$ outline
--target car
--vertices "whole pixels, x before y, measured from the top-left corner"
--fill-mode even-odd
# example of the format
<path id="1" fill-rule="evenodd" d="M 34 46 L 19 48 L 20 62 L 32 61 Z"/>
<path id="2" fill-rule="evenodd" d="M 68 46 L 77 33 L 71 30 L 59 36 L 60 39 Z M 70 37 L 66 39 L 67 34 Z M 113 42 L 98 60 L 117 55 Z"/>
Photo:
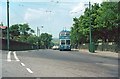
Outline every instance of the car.
<path id="1" fill-rule="evenodd" d="M 59 46 L 56 45 L 51 48 L 54 50 L 59 50 Z"/>

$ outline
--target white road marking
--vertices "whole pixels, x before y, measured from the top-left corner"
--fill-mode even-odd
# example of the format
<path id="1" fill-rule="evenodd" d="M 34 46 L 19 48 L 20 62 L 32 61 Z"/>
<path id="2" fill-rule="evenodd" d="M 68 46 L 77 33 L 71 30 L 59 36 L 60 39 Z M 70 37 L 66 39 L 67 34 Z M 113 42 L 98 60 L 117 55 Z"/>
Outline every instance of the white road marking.
<path id="1" fill-rule="evenodd" d="M 9 51 L 7 57 L 7 61 L 10 62 L 11 60 L 11 51 Z M 16 61 L 20 61 L 17 56 L 15 50 L 13 53 L 14 57 L 16 60 Z M 32 74 L 33 72 L 30 68 L 26 68 L 28 72 Z M 25 64 L 23 63 L 19 63 L 23 66 L 25 66 Z"/>
<path id="2" fill-rule="evenodd" d="M 15 50 L 13 53 L 14 55 L 15 60 L 16 58 L 16 61 L 20 61 L 17 56 Z"/>
<path id="3" fill-rule="evenodd" d="M 28 68 L 26 68 L 29 73 L 34 73 Z"/>
<path id="4" fill-rule="evenodd" d="M 25 66 L 25 64 L 23 63 L 20 64 L 23 66 Z"/>
<path id="5" fill-rule="evenodd" d="M 11 51 L 9 51 L 7 57 L 7 61 L 10 62 L 11 62 Z"/>

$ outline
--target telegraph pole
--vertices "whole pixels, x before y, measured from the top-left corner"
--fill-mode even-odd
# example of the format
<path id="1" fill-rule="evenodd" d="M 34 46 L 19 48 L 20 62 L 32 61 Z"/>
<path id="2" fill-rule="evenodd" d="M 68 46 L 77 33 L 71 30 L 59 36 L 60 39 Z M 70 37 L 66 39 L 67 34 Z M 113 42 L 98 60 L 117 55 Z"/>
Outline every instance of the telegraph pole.
<path id="1" fill-rule="evenodd" d="M 91 53 L 91 49 L 92 45 L 91 46 L 92 42 L 92 41 L 91 37 L 92 39 L 91 35 L 92 37 L 91 32 L 91 19 L 90 15 L 91 17 L 90 13 L 91 15 L 90 9 L 91 3 L 89 1 L 89 19 L 90 17 L 89 22 L 89 31 L 90 29 L 89 33 L 90 43 L 89 50 Z"/>
<path id="2" fill-rule="evenodd" d="M 40 30 L 38 26 L 37 29 L 37 38 L 38 36 L 37 42 L 38 42 L 37 46 L 38 50 L 40 47 L 39 42 L 40 44 L 40 38 L 39 40 L 40 36 Z"/>
<path id="3" fill-rule="evenodd" d="M 94 53 L 95 51 L 93 42 L 92 37 L 92 32 L 91 19 L 91 7 L 90 9 L 91 5 L 90 0 L 89 2 L 89 18 L 90 16 L 89 23 L 89 27 L 90 25 L 89 30 L 90 30 L 89 33 L 90 41 L 89 48 L 89 52 L 90 52 Z"/>
<path id="4" fill-rule="evenodd" d="M 38 36 L 37 43 L 38 41 L 37 48 L 40 49 L 41 48 L 40 43 L 41 45 L 41 36 L 40 38 L 41 34 L 41 31 L 39 27 L 37 27 L 37 38 Z M 43 26 L 40 27 L 43 28 Z"/>
<path id="5" fill-rule="evenodd" d="M 7 48 L 8 52 L 10 48 L 9 45 L 9 0 L 7 0 Z"/>
<path id="6" fill-rule="evenodd" d="M 37 26 L 37 49 L 39 49 L 39 28 Z"/>

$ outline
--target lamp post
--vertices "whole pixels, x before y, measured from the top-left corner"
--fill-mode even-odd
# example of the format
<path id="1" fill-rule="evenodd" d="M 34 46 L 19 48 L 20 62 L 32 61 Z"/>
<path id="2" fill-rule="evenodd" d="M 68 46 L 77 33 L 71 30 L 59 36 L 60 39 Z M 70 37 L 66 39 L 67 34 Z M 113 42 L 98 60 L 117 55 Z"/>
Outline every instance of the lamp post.
<path id="1" fill-rule="evenodd" d="M 39 49 L 39 28 L 37 26 L 37 49 Z"/>
<path id="2" fill-rule="evenodd" d="M 39 37 L 41 34 L 40 29 L 39 30 Z M 39 27 L 42 28 L 43 28 L 43 26 Z"/>
<path id="3" fill-rule="evenodd" d="M 7 48 L 8 52 L 10 48 L 9 45 L 9 0 L 7 0 Z"/>
<path id="4" fill-rule="evenodd" d="M 39 45 L 40 41 L 39 43 L 39 38 L 41 34 L 40 35 L 40 30 L 38 26 L 37 28 L 37 38 L 38 36 L 37 43 L 38 41 L 37 46 L 38 50 L 39 49 Z M 43 26 L 40 27 L 43 28 Z"/>

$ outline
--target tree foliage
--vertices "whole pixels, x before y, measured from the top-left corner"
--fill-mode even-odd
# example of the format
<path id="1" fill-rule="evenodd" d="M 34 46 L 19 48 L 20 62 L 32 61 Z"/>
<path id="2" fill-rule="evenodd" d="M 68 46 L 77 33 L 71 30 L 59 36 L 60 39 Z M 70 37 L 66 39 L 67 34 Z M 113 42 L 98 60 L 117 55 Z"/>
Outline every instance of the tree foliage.
<path id="1" fill-rule="evenodd" d="M 96 42 L 100 39 L 104 41 L 105 42 L 107 41 L 105 40 L 112 41 L 116 41 L 117 32 L 118 22 L 120 22 L 120 13 L 118 11 L 118 3 L 116 2 L 104 2 L 100 5 L 95 3 L 95 4 L 91 6 L 91 9 L 87 8 L 85 9 L 84 14 L 85 15 L 82 15 L 78 18 L 73 18 L 74 23 L 72 27 L 71 28 L 71 36 L 72 44 L 80 45 L 78 44 L 89 42 L 89 32 L 90 30 L 89 29 L 91 24 L 92 30 L 92 36 L 93 40 L 92 41 Z"/>
<path id="2" fill-rule="evenodd" d="M 46 48 L 50 48 L 51 47 L 52 35 L 51 35 L 47 33 L 42 33 L 40 37 L 40 41 L 41 47 Z"/>
<path id="3" fill-rule="evenodd" d="M 33 29 L 32 30 L 28 24 L 15 24 L 11 26 L 10 27 L 9 29 L 10 39 L 22 42 L 24 42 L 37 45 L 40 47 L 38 48 L 49 48 L 51 45 L 52 35 L 51 35 L 47 33 L 42 33 L 39 37 L 34 34 L 35 32 Z M 2 30 L 3 38 L 4 36 L 7 40 L 7 29 L 3 29 L 5 30 Z"/>
<path id="4" fill-rule="evenodd" d="M 16 40 L 23 42 L 27 42 L 27 38 L 34 33 L 34 30 L 31 29 L 28 24 L 15 24 L 11 26 L 10 29 L 10 35 L 11 39 Z"/>
<path id="5" fill-rule="evenodd" d="M 10 28 L 10 36 L 12 39 L 16 39 L 19 35 L 20 35 L 19 26 L 18 24 L 14 24 L 16 25 L 12 25 Z M 15 37 L 16 37 L 16 38 L 15 38 Z"/>

